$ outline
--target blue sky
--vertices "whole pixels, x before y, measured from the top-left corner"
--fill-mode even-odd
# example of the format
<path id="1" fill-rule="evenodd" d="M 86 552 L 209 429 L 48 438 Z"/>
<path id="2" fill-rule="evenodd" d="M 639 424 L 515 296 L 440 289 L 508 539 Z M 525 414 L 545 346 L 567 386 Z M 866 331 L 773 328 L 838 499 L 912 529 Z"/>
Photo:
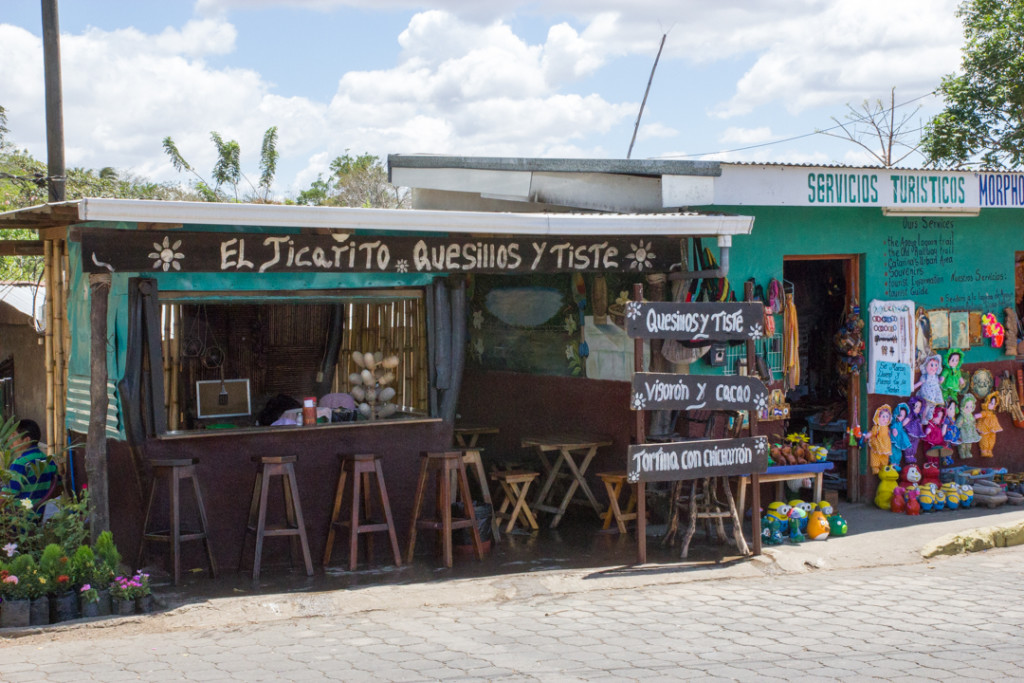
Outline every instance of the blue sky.
<path id="1" fill-rule="evenodd" d="M 64 0 L 60 5 L 67 155 L 70 166 L 112 166 L 159 180 L 181 179 L 162 153 L 160 141 L 168 134 L 204 176 L 213 165 L 212 129 L 242 144 L 243 169 L 255 175 L 261 134 L 271 125 L 279 126 L 281 159 L 275 189 L 279 196 L 295 196 L 341 153 L 436 153 L 469 155 L 624 158 L 661 34 L 668 33 L 632 158 L 697 158 L 760 162 L 871 164 L 870 156 L 854 144 L 819 135 L 776 143 L 828 127 L 866 99 L 887 99 L 895 86 L 897 102 L 917 101 L 900 112 L 915 113 L 912 128 L 939 110 L 941 103 L 928 93 L 959 65 L 962 36 L 955 0 L 787 0 L 632 0 L 548 0 L 542 3 L 520 1 L 438 0 L 428 5 L 412 0 Z M 45 159 L 40 12 L 38 2 L 5 2 L 0 10 L 0 104 L 7 109 L 11 141 Z M 920 156 L 911 156 L 904 165 L 920 165 Z"/>

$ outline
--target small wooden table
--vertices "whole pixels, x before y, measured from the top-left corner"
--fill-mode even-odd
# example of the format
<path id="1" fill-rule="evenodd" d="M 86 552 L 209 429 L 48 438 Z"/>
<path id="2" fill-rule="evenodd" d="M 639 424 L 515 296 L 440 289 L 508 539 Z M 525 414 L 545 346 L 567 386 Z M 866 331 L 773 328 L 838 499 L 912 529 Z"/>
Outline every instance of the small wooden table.
<path id="1" fill-rule="evenodd" d="M 475 448 L 481 435 L 493 435 L 499 433 L 499 429 L 495 427 L 478 425 L 464 424 L 454 426 L 454 439 L 457 446 L 461 448 Z"/>
<path id="2" fill-rule="evenodd" d="M 544 481 L 533 506 L 533 510 L 555 513 L 549 528 L 556 528 L 577 491 L 581 491 L 600 519 L 603 512 L 585 478 L 585 474 L 600 447 L 612 445 L 612 441 L 604 437 L 568 434 L 521 438 L 521 445 L 525 448 L 533 448 L 537 449 L 541 463 L 546 472 Z M 563 464 L 568 470 L 571 482 L 563 498 L 556 507 L 551 499 L 554 489 L 554 485 L 562 473 Z M 553 464 L 549 461 L 549 453 L 557 451 L 558 455 Z"/>
<path id="3" fill-rule="evenodd" d="M 833 469 L 834 463 L 826 461 L 819 463 L 770 467 L 763 473 L 759 475 L 759 483 L 777 482 L 776 500 L 784 500 L 783 491 L 783 482 L 808 478 L 814 478 L 814 503 L 821 502 L 824 476 L 824 472 Z M 738 493 L 738 513 L 742 521 L 745 510 L 746 489 L 750 479 L 749 475 L 739 476 Z"/>

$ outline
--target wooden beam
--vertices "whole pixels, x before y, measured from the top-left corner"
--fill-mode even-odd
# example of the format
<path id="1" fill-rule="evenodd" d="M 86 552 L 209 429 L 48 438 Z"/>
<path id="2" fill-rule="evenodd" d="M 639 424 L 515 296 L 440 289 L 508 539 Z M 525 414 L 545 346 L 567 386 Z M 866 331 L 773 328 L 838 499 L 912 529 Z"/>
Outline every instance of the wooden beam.
<path id="1" fill-rule="evenodd" d="M 109 489 L 107 464 L 106 425 L 108 404 L 107 383 L 107 322 L 108 300 L 111 282 L 110 274 L 94 274 L 89 276 L 90 286 L 90 322 L 91 326 L 90 365 L 90 413 L 86 447 L 86 472 L 90 494 L 89 499 L 91 523 L 91 536 L 93 543 L 102 531 L 109 530 L 110 522 L 108 493 Z"/>
<path id="2" fill-rule="evenodd" d="M 0 256 L 41 256 L 45 253 L 42 240 L 0 240 Z"/>

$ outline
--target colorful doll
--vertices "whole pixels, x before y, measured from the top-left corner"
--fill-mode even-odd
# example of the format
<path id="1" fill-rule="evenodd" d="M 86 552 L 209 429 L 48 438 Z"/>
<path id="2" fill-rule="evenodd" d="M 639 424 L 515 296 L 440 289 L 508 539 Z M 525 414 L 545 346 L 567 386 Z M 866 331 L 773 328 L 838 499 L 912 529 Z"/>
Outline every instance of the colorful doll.
<path id="1" fill-rule="evenodd" d="M 995 412 L 998 405 L 998 392 L 992 392 L 985 397 L 980 414 L 976 421 L 976 426 L 980 435 L 979 446 L 982 457 L 993 457 L 993 451 L 996 440 L 996 434 L 1002 430 L 998 422 L 998 418 Z"/>
<path id="2" fill-rule="evenodd" d="M 910 409 L 907 403 L 899 403 L 897 406 L 891 422 L 890 429 L 892 452 L 889 461 L 898 466 L 903 453 L 910 447 L 911 441 L 906 431 L 905 425 L 910 416 Z"/>
<path id="3" fill-rule="evenodd" d="M 976 419 L 981 413 L 975 415 L 976 399 L 972 393 L 966 393 L 961 399 L 959 412 L 956 419 L 956 424 L 960 433 L 960 443 L 958 447 L 959 456 L 963 459 L 972 457 L 971 449 L 973 444 L 979 442 L 981 438 L 976 425 Z"/>
<path id="4" fill-rule="evenodd" d="M 921 480 L 920 485 L 922 489 L 933 485 L 937 489 L 940 485 L 940 470 L 938 458 L 932 455 L 933 451 L 930 451 L 925 458 L 925 462 L 922 467 L 921 472 Z"/>
<path id="5" fill-rule="evenodd" d="M 927 357 L 920 367 L 921 375 L 919 381 L 912 387 L 919 393 L 915 394 L 925 403 L 921 418 L 924 421 L 929 421 L 936 406 L 945 405 L 940 380 L 940 374 L 942 367 L 942 361 L 940 355 L 934 354 Z"/>
<path id="6" fill-rule="evenodd" d="M 830 533 L 830 525 L 825 515 L 820 510 L 816 510 L 811 513 L 808 524 L 807 531 L 807 536 L 812 540 L 822 541 L 827 539 Z"/>
<path id="7" fill-rule="evenodd" d="M 893 491 L 893 495 L 891 501 L 890 510 L 895 513 L 904 513 L 906 506 L 906 491 L 902 486 L 897 486 Z"/>
<path id="8" fill-rule="evenodd" d="M 915 487 L 921 482 L 922 476 L 921 472 L 916 464 L 904 465 L 901 472 L 900 485 L 905 488 Z"/>
<path id="9" fill-rule="evenodd" d="M 873 474 L 878 474 L 881 469 L 890 463 L 890 457 L 892 453 L 892 444 L 890 436 L 890 425 L 892 421 L 892 409 L 887 403 L 876 409 L 873 419 L 874 425 L 871 430 L 869 440 L 870 463 Z"/>
<path id="10" fill-rule="evenodd" d="M 945 358 L 945 367 L 942 371 L 940 377 L 941 388 L 944 400 L 946 402 L 956 399 L 961 392 L 966 386 L 966 381 L 962 375 L 961 365 L 963 353 L 960 349 L 952 348 L 947 351 Z"/>
<path id="11" fill-rule="evenodd" d="M 840 513 L 837 512 L 828 518 L 830 529 L 830 535 L 834 537 L 845 536 L 848 532 L 848 524 L 847 522 Z"/>
<path id="12" fill-rule="evenodd" d="M 945 433 L 945 437 L 946 445 L 950 448 L 958 447 L 961 443 L 962 437 L 960 430 L 956 423 L 957 419 L 958 407 L 957 401 L 954 397 L 948 403 L 945 409 L 946 413 L 944 423 L 946 428 Z"/>
<path id="13" fill-rule="evenodd" d="M 912 464 L 916 462 L 916 455 L 920 441 L 924 436 L 922 413 L 924 409 L 924 402 L 916 397 L 911 397 L 907 402 L 910 410 L 907 418 L 904 424 L 904 429 L 911 443 L 909 447 L 904 450 L 904 459 L 906 464 Z"/>
<path id="14" fill-rule="evenodd" d="M 906 514 L 912 516 L 920 515 L 921 511 L 921 507 L 918 498 L 920 491 L 915 488 L 913 489 L 908 489 L 906 493 Z"/>
<path id="15" fill-rule="evenodd" d="M 945 408 L 941 405 L 933 408 L 931 416 L 924 428 L 924 442 L 930 446 L 929 450 L 944 447 L 946 430 L 945 419 Z"/>

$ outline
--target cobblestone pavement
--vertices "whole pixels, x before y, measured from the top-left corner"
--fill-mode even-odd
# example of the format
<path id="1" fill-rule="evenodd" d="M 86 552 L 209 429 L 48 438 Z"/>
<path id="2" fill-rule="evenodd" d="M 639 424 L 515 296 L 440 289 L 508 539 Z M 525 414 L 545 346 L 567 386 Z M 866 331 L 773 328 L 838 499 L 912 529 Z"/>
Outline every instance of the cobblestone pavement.
<path id="1" fill-rule="evenodd" d="M 1024 652 L 1024 550 L 1023 546 L 905 566 L 791 574 L 755 579 L 716 580 L 611 591 L 600 588 L 564 595 L 521 594 L 478 603 L 430 607 L 402 603 L 401 587 L 396 586 L 394 604 L 380 610 L 282 620 L 266 620 L 214 629 L 203 625 L 203 606 L 188 627 L 165 630 L 113 620 L 0 641 L 0 681 L 259 681 L 588 680 L 809 680 L 945 680 L 1019 680 Z"/>

